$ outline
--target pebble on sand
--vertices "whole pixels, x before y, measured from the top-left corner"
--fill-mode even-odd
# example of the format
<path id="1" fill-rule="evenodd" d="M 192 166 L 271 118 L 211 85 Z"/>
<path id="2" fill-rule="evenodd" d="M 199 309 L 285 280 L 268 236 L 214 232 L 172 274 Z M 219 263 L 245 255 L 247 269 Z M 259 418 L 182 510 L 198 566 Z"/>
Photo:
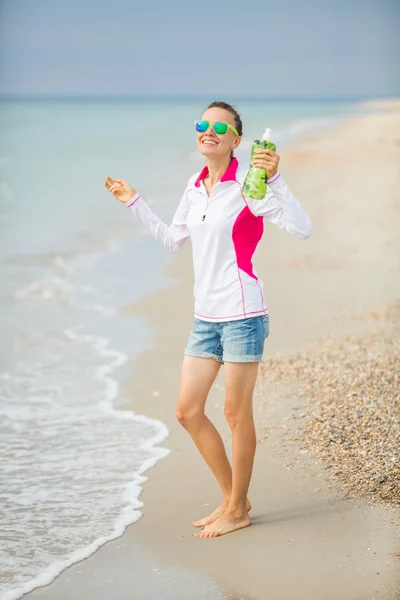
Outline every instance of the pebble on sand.
<path id="1" fill-rule="evenodd" d="M 261 366 L 262 385 L 268 386 L 270 382 L 291 380 L 295 382 L 298 396 L 305 400 L 308 412 L 304 426 L 303 449 L 310 451 L 328 467 L 331 476 L 339 481 L 345 497 L 364 498 L 383 501 L 396 506 L 400 505 L 400 303 L 389 306 L 377 316 L 369 314 L 379 321 L 377 330 L 367 335 L 352 335 L 339 340 L 329 340 L 318 347 L 293 355 L 267 358 Z"/>

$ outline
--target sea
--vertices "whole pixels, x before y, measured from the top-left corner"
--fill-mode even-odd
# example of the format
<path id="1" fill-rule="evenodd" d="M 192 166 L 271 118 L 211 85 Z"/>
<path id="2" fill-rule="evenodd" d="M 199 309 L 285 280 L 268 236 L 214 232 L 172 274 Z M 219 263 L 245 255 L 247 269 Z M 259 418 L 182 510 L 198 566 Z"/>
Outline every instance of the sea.
<path id="1" fill-rule="evenodd" d="M 106 175 L 127 180 L 139 191 L 159 216 L 169 223 L 190 175 L 202 168 L 204 159 L 197 153 L 193 121 L 200 117 L 208 102 L 200 99 L 160 100 L 20 99 L 0 101 L 0 454 L 1 459 L 0 482 L 0 600 L 16 600 L 37 587 L 48 584 L 65 568 L 95 552 L 101 545 L 122 535 L 127 526 L 141 518 L 140 493 L 153 465 L 170 453 L 162 444 L 169 434 L 165 423 L 120 408 L 128 403 L 135 406 L 135 398 L 123 398 L 120 383 L 131 375 L 132 362 L 155 342 L 155 332 L 150 324 L 124 308 L 136 300 L 171 285 L 164 273 L 173 258 L 136 223 L 131 213 L 103 187 Z M 362 110 L 357 103 L 342 102 L 237 100 L 244 126 L 243 142 L 236 154 L 241 161 L 248 161 L 252 140 L 260 137 L 267 126 L 279 150 L 312 131 L 323 131 Z"/>

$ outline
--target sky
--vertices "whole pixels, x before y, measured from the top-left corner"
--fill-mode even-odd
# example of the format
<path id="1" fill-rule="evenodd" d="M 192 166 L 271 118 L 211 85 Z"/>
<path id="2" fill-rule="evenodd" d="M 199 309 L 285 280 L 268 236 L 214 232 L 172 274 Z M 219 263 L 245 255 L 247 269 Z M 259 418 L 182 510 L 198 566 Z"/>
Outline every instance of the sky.
<path id="1" fill-rule="evenodd" d="M 203 97 L 228 95 L 232 97 L 353 99 L 400 96 L 400 0 L 229 0 L 146 0 L 0 0 L 0 96 L 108 97 Z"/>

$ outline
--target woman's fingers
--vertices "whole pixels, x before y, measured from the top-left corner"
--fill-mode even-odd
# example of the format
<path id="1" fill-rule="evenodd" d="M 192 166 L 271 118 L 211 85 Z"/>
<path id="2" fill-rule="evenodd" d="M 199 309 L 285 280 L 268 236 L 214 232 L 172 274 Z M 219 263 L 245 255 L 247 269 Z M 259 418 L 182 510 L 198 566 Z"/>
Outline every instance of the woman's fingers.
<path id="1" fill-rule="evenodd" d="M 104 184 L 111 193 L 123 191 L 125 188 L 124 183 L 126 183 L 122 180 L 118 179 L 113 180 L 111 177 L 107 176 L 105 180 Z"/>
<path id="2" fill-rule="evenodd" d="M 109 190 L 114 181 L 111 177 L 107 176 L 104 183 L 105 187 L 107 187 Z"/>
<path id="3" fill-rule="evenodd" d="M 276 162 L 274 160 L 274 162 L 262 159 L 258 159 L 253 161 L 253 165 L 258 167 L 260 166 L 263 168 L 269 168 L 273 166 L 276 166 Z"/>
<path id="4" fill-rule="evenodd" d="M 254 167 L 259 168 L 261 168 L 265 170 L 268 178 L 272 177 L 273 176 L 277 173 L 279 160 L 277 160 L 274 158 L 269 157 L 267 158 L 259 159 L 255 159 L 253 162 Z"/>
<path id="5" fill-rule="evenodd" d="M 262 150 L 253 155 L 253 164 L 257 166 L 256 162 L 262 161 L 265 165 L 269 165 L 270 170 L 271 168 L 275 169 L 278 167 L 280 159 L 279 155 L 270 150 Z M 268 167 L 264 166 L 264 168 L 268 168 Z"/>
<path id="6" fill-rule="evenodd" d="M 273 156 L 279 158 L 280 158 L 278 154 L 275 152 L 269 149 L 260 149 L 255 152 L 254 156 L 260 155 L 261 156 Z"/>
<path id="7" fill-rule="evenodd" d="M 256 152 L 253 156 L 253 163 L 257 162 L 258 161 L 263 161 L 272 165 L 278 165 L 280 158 L 280 156 L 274 152 L 268 149 L 266 150 L 260 150 Z"/>
<path id="8" fill-rule="evenodd" d="M 104 184 L 110 192 L 114 192 L 114 191 L 123 189 L 123 185 L 120 180 L 114 180 L 110 177 L 106 177 Z"/>
<path id="9" fill-rule="evenodd" d="M 123 180 L 119 179 L 113 180 L 111 177 L 107 176 L 104 183 L 108 190 L 120 201 L 125 203 L 127 201 L 131 198 L 135 196 L 136 190 L 128 183 Z"/>

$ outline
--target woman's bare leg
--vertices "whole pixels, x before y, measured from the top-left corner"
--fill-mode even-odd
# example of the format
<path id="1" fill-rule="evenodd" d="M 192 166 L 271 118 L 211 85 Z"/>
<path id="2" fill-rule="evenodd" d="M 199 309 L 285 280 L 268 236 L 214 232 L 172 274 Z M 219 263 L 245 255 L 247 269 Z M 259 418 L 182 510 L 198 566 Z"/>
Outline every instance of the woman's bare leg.
<path id="1" fill-rule="evenodd" d="M 200 537 L 213 537 L 225 534 L 250 525 L 250 518 L 246 507 L 248 490 L 252 473 L 256 444 L 252 399 L 258 371 L 258 363 L 225 363 L 226 400 L 225 407 L 225 415 L 232 430 L 232 489 L 227 507 L 222 516 L 207 526 L 196 535 Z"/>
<path id="2" fill-rule="evenodd" d="M 211 515 L 192 524 L 197 527 L 201 527 L 218 518 L 228 506 L 231 495 L 232 485 L 232 470 L 220 435 L 212 423 L 204 413 L 205 405 L 209 391 L 219 371 L 221 364 L 213 359 L 185 356 L 183 361 L 179 394 L 176 411 L 176 416 L 178 420 L 191 436 L 195 444 L 215 476 L 222 490 L 223 502 Z"/>

